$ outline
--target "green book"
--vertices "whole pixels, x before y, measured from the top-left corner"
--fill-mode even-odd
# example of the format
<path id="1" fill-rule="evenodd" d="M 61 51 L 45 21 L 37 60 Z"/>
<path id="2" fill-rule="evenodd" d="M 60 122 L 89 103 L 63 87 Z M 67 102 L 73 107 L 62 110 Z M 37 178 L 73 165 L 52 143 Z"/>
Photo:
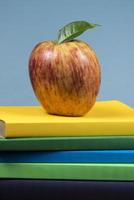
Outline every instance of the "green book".
<path id="1" fill-rule="evenodd" d="M 32 163 L 0 163 L 0 178 L 25 179 L 47 179 L 78 180 L 99 180 L 120 181 L 134 181 L 134 164 L 103 164 L 99 163 L 95 164 L 84 164 L 80 163 L 76 164 L 72 163 Z"/>
<path id="2" fill-rule="evenodd" d="M 87 150 L 92 149 L 90 150 L 97 149 L 134 149 L 134 136 L 91 136 L 87 137 L 48 137 L 28 138 L 7 138 L 9 139 L 4 138 L 0 138 L 0 151 L 35 151 L 54 150 Z"/>

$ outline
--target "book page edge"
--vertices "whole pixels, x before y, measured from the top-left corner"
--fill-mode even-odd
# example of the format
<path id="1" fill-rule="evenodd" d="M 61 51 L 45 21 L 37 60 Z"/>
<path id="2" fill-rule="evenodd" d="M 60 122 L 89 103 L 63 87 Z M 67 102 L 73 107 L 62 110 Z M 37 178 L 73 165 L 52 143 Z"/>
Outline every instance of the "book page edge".
<path id="1" fill-rule="evenodd" d="M 6 125 L 5 121 L 0 119 L 0 137 L 5 137 L 5 123 Z"/>

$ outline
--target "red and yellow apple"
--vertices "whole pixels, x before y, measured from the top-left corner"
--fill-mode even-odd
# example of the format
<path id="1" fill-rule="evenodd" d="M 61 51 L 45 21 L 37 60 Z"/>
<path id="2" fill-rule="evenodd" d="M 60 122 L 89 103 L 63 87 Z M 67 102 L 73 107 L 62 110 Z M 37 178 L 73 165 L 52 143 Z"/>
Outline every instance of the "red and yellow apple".
<path id="1" fill-rule="evenodd" d="M 62 43 L 58 43 L 54 41 L 45 41 L 38 44 L 33 50 L 30 57 L 29 62 L 29 73 L 33 89 L 38 99 L 42 105 L 49 114 L 52 114 L 68 116 L 81 116 L 87 113 L 91 109 L 95 102 L 99 90 L 101 77 L 100 68 L 99 62 L 95 53 L 93 49 L 89 45 L 82 41 L 76 40 L 66 42 Z"/>

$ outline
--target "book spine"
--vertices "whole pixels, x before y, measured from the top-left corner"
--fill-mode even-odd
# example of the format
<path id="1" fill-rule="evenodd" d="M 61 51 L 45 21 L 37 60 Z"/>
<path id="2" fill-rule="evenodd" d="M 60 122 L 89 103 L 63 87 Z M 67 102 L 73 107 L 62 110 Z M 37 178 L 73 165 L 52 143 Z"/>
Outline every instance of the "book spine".
<path id="1" fill-rule="evenodd" d="M 27 152 L 1 152 L 0 155 L 0 163 L 6 162 L 7 163 L 134 163 L 134 150 L 102 150 L 96 151 L 98 150 L 93 151 L 93 150 L 86 151 L 82 150 L 83 151 L 58 151 L 32 152 L 31 151 Z"/>
<path id="2" fill-rule="evenodd" d="M 99 122 L 91 123 L 87 122 L 75 123 L 52 123 L 54 124 L 48 123 L 33 123 L 29 124 L 15 123 L 17 124 L 12 123 L 6 124 L 6 137 L 30 137 L 53 136 L 99 136 L 126 135 L 134 135 L 134 123 L 127 121 L 123 121 L 125 122 L 107 122 L 105 125 L 105 130 L 104 127 L 103 122 Z"/>
<path id="3" fill-rule="evenodd" d="M 9 138 L 11 139 L 0 138 L 0 151 L 31 151 L 58 150 L 99 150 L 104 149 L 102 150 L 115 149 L 134 149 L 134 136 L 108 136 L 110 137 L 105 136 L 101 137 L 97 136 L 98 137 L 54 137 L 26 138 Z"/>
<path id="4" fill-rule="evenodd" d="M 60 163 L 9 163 L 11 164 L 5 163 L 0 163 L 0 178 L 6 178 L 33 179 L 55 179 L 60 180 L 58 179 L 67 180 L 93 180 L 124 181 L 134 181 L 134 164 L 101 164 L 103 163 L 95 164 L 84 164 L 78 163 L 80 164 Z"/>
<path id="5" fill-rule="evenodd" d="M 134 182 L 112 182 L 106 181 L 108 182 L 102 181 L 78 181 L 48 180 L 10 180 L 6 179 L 8 180 L 0 180 L 0 192 L 1 200 L 17 199 L 22 200 L 26 199 L 26 197 L 30 197 L 32 200 L 36 200 L 38 199 L 42 200 L 46 199 L 53 200 L 53 199 L 60 200 L 76 199 L 79 200 L 84 199 L 88 199 L 87 197 L 91 197 L 89 199 L 93 199 L 96 200 L 100 199 L 107 200 L 117 200 L 121 199 L 123 200 L 130 199 L 134 199 Z M 15 192 L 14 190 L 15 187 Z"/>

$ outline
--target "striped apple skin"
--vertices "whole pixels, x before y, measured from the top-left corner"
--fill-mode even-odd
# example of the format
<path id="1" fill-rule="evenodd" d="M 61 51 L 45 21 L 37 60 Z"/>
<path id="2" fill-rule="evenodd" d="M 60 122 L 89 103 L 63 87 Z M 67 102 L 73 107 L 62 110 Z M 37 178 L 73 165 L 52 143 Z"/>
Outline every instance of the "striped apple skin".
<path id="1" fill-rule="evenodd" d="M 74 40 L 69 42 L 58 44 L 52 41 L 45 41 L 38 44 L 33 50 L 30 57 L 29 62 L 29 74 L 32 86 L 36 96 L 42 105 L 48 113 L 52 114 L 68 116 L 81 116 L 87 113 L 92 107 L 96 101 L 96 97 L 99 91 L 100 86 L 101 76 L 100 66 L 96 55 L 92 48 L 89 45 L 82 41 L 78 41 Z"/>

